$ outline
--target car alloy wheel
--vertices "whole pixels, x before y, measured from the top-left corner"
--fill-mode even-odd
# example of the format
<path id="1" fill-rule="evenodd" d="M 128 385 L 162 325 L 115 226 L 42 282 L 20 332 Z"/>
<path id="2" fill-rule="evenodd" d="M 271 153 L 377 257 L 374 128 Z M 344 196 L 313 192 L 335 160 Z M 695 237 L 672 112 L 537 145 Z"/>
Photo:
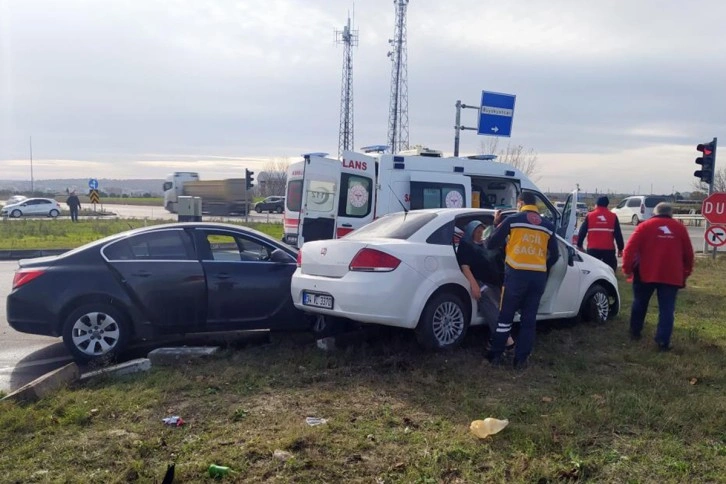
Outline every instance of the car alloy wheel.
<path id="1" fill-rule="evenodd" d="M 105 359 L 114 356 L 123 350 L 130 335 L 129 327 L 122 312 L 111 305 L 99 302 L 85 305 L 78 308 L 67 316 L 63 329 L 63 339 L 66 346 L 76 359 L 83 362 Z"/>
<path id="2" fill-rule="evenodd" d="M 441 346 L 447 346 L 455 342 L 462 332 L 464 328 L 464 316 L 460 307 L 452 302 L 445 302 L 436 308 L 433 317 L 432 325 L 434 334 Z"/>
<path id="3" fill-rule="evenodd" d="M 256 212 L 258 213 L 262 213 L 262 209 L 259 205 L 255 207 Z"/>
<path id="4" fill-rule="evenodd" d="M 19 218 L 22 216 L 22 212 L 20 210 L 16 209 L 12 211 L 10 215 L 13 218 Z"/>
<path id="5" fill-rule="evenodd" d="M 433 296 L 426 305 L 416 330 L 417 336 L 420 344 L 429 349 L 442 350 L 452 349 L 459 345 L 465 336 L 469 324 L 467 311 L 460 299 L 453 293 L 445 292 Z"/>
<path id="6" fill-rule="evenodd" d="M 49 212 L 49 216 L 52 218 L 57 218 L 59 215 L 59 211 L 55 209 L 53 209 Z"/>
<path id="7" fill-rule="evenodd" d="M 610 297 L 606 289 L 598 284 L 594 284 L 587 292 L 583 300 L 581 311 L 581 318 L 586 321 L 590 321 L 601 324 L 606 322 L 610 316 L 611 310 L 611 304 Z"/>
<path id="8" fill-rule="evenodd" d="M 96 357 L 104 355 L 112 351 L 118 343 L 120 336 L 120 330 L 118 324 L 112 316 L 101 312 L 93 312 L 81 316 L 74 324 L 72 330 L 72 339 L 75 347 L 85 354 L 92 357 Z"/>
<path id="9" fill-rule="evenodd" d="M 279 206 L 278 206 L 275 211 L 277 214 L 281 214 L 283 212 L 283 208 Z"/>

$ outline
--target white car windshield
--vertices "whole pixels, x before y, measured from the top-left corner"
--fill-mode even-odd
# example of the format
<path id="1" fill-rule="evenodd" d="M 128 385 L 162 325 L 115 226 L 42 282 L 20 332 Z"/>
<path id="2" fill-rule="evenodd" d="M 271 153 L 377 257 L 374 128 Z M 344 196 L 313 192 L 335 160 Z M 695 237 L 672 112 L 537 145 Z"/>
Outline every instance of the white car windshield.
<path id="1" fill-rule="evenodd" d="M 414 212 L 405 213 L 401 212 L 385 216 L 359 229 L 352 232 L 343 238 L 357 240 L 371 238 L 387 238 L 400 239 L 404 240 L 410 237 L 430 221 L 437 217 L 437 213 L 425 212 Z"/>

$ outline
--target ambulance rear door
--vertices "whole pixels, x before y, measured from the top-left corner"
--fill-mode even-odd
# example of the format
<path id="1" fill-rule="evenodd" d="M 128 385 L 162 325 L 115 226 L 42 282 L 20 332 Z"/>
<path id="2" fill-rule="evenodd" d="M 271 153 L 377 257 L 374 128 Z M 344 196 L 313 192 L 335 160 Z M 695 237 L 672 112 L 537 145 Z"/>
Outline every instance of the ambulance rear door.
<path id="1" fill-rule="evenodd" d="M 341 237 L 352 231 L 369 223 L 373 220 L 375 210 L 376 168 L 377 158 L 350 151 L 344 151 L 342 155 L 342 164 L 338 205 L 338 212 L 336 233 L 337 237 Z"/>
<path id="2" fill-rule="evenodd" d="M 307 241 L 331 239 L 335 238 L 341 171 L 341 161 L 330 159 L 315 155 L 305 156 L 303 174 L 303 188 L 300 220 L 299 225 L 297 246 L 301 247 Z"/>
<path id="3" fill-rule="evenodd" d="M 471 207 L 471 178 L 462 174 L 418 171 L 410 171 L 410 210 L 433 208 L 458 208 Z"/>

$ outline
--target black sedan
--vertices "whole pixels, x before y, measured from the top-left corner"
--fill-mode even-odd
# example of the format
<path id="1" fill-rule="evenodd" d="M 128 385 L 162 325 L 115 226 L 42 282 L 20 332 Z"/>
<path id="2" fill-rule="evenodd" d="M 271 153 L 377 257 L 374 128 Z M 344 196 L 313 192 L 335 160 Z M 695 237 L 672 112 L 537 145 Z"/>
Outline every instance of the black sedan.
<path id="1" fill-rule="evenodd" d="M 119 353 L 132 340 L 151 340 L 164 335 L 254 329 L 303 329 L 311 323 L 293 305 L 290 293 L 290 279 L 296 268 L 297 251 L 257 231 L 233 225 L 201 223 L 183 223 L 149 227 L 121 233 L 89 244 L 56 257 L 22 260 L 14 278 L 12 291 L 7 298 L 7 320 L 11 327 L 20 332 L 63 337 L 64 343 L 77 360 L 86 361 Z"/>
<path id="2" fill-rule="evenodd" d="M 259 202 L 255 205 L 255 209 L 257 213 L 267 212 L 271 213 L 274 212 L 279 214 L 283 213 L 284 209 L 285 201 L 285 197 L 277 196 L 272 196 L 264 199 L 263 201 Z"/>

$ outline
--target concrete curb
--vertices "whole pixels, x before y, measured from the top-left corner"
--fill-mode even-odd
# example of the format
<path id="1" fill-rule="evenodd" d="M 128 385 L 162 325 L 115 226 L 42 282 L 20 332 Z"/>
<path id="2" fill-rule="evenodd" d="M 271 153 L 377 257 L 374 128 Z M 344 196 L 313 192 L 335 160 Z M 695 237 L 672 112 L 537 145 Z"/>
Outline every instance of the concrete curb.
<path id="1" fill-rule="evenodd" d="M 3 400 L 13 400 L 19 402 L 34 402 L 55 391 L 63 386 L 76 381 L 79 379 L 80 370 L 76 363 L 70 363 L 62 367 L 48 373 L 27 384 L 3 398 Z"/>
<path id="2" fill-rule="evenodd" d="M 220 348 L 217 346 L 210 347 L 167 347 L 155 349 L 147 355 L 152 364 L 156 366 L 173 366 L 181 363 L 185 363 L 191 361 L 196 361 L 208 358 L 219 352 Z"/>
<path id="3" fill-rule="evenodd" d="M 24 259 L 59 255 L 72 249 L 49 249 L 27 250 L 12 250 L 0 250 L 0 260 L 17 260 Z"/>
<path id="4" fill-rule="evenodd" d="M 118 376 L 136 373 L 150 370 L 152 366 L 152 362 L 147 358 L 140 358 L 86 373 L 85 373 L 79 377 L 82 382 L 91 378 L 103 375 L 111 375 Z"/>

